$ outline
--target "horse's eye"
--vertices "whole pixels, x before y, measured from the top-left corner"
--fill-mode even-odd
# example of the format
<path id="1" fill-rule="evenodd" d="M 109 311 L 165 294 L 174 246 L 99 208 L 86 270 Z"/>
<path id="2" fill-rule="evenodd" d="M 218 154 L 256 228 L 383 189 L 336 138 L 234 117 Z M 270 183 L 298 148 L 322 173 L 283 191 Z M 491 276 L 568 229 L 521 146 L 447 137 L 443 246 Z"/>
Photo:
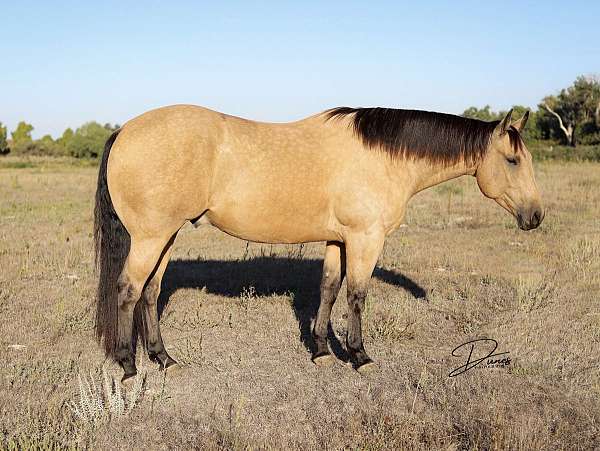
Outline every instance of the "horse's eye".
<path id="1" fill-rule="evenodd" d="M 518 163 L 517 159 L 512 157 L 507 157 L 507 161 L 508 163 L 513 165 L 517 165 Z"/>

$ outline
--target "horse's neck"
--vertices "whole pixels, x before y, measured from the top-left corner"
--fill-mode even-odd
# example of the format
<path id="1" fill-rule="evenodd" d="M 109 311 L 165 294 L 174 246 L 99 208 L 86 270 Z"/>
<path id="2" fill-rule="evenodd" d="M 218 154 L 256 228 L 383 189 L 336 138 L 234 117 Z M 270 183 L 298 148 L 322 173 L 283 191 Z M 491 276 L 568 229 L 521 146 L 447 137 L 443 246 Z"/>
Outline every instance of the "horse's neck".
<path id="1" fill-rule="evenodd" d="M 425 189 L 455 178 L 465 175 L 474 175 L 476 170 L 476 165 L 467 165 L 464 161 L 448 166 L 424 160 L 414 161 L 414 171 L 413 192 L 416 193 Z"/>

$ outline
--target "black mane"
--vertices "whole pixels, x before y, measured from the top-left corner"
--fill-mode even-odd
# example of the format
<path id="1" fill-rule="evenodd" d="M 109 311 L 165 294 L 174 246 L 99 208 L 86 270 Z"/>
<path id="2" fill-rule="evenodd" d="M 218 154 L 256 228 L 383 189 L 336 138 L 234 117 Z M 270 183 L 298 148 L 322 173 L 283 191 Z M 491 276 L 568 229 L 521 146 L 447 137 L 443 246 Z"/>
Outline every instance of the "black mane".
<path id="1" fill-rule="evenodd" d="M 448 114 L 433 112 L 385 108 L 361 108 L 339 107 L 327 111 L 327 120 L 353 115 L 351 125 L 355 134 L 361 139 L 366 147 L 379 148 L 387 152 L 393 157 L 424 158 L 436 163 L 451 165 L 463 161 L 469 164 L 479 161 L 486 153 L 492 133 L 500 121 L 487 122 Z M 521 146 L 521 141 L 517 130 L 511 127 L 509 134 L 512 147 Z"/>

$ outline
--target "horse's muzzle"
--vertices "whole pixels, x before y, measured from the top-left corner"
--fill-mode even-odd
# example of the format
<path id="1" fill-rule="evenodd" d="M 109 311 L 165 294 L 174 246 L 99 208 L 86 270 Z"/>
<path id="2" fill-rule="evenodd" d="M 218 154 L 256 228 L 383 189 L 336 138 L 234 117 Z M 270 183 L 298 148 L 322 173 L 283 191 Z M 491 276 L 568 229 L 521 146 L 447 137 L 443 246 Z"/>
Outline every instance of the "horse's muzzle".
<path id="1" fill-rule="evenodd" d="M 525 231 L 534 229 L 538 227 L 542 222 L 545 216 L 545 212 L 541 207 L 533 208 L 526 212 L 522 211 L 517 214 L 517 221 L 520 229 Z"/>

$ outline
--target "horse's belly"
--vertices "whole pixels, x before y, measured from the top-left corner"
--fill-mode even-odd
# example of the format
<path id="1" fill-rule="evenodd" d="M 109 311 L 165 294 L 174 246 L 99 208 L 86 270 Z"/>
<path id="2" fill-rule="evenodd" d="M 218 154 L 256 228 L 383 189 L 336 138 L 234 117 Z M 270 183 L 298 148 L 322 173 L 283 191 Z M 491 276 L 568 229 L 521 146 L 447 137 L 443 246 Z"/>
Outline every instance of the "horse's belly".
<path id="1" fill-rule="evenodd" d="M 257 206 L 256 210 L 249 208 L 234 208 L 229 210 L 221 209 L 211 209 L 206 213 L 207 220 L 210 224 L 231 235 L 249 241 L 275 244 L 312 242 L 316 241 L 339 240 L 341 236 L 330 228 L 325 214 L 305 215 L 297 214 L 298 212 L 273 210 L 269 212 Z"/>

